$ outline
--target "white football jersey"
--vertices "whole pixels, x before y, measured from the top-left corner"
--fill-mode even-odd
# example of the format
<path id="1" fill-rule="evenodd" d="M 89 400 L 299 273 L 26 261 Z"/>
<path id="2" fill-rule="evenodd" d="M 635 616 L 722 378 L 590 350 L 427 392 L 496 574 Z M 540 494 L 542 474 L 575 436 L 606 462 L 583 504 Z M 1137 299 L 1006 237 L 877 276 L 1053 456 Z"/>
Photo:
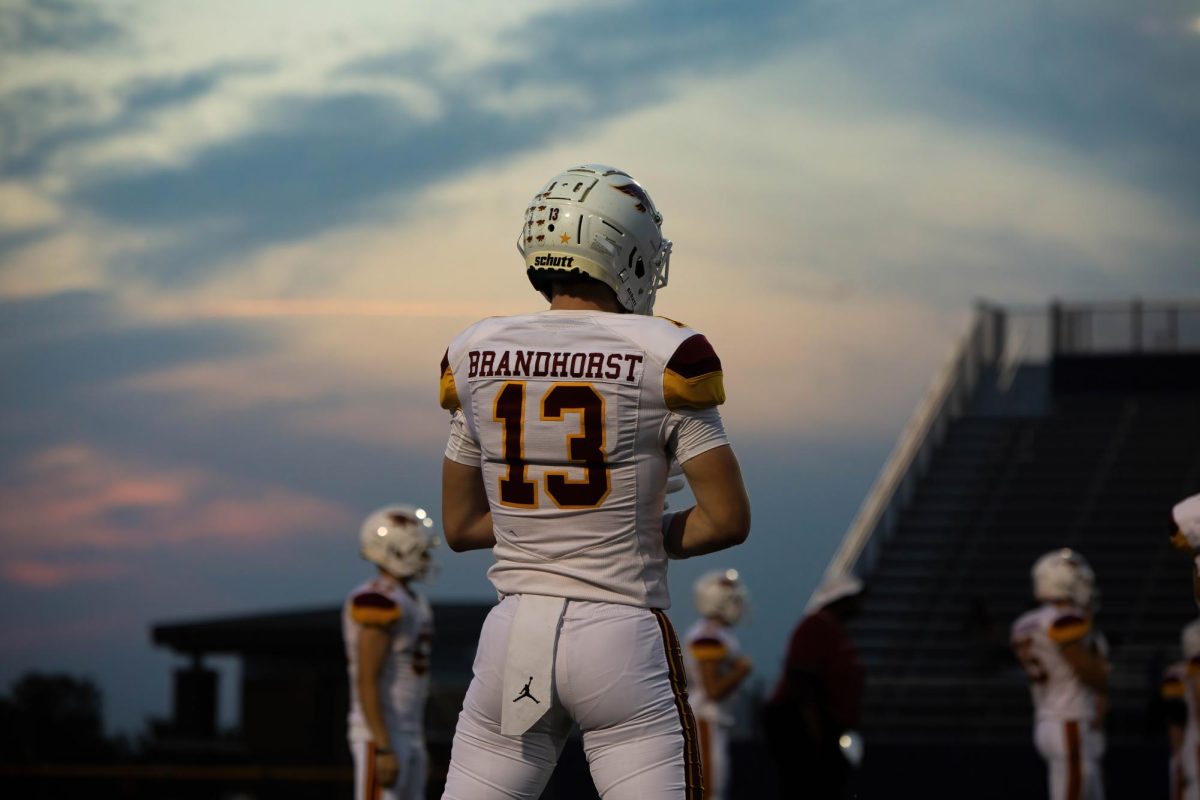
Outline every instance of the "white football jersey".
<path id="1" fill-rule="evenodd" d="M 596 311 L 550 310 L 526 315 L 486 319 L 466 329 L 450 344 L 442 363 L 441 404 L 453 414 L 446 458 L 480 468 L 493 515 L 496 562 L 487 575 L 501 594 L 536 594 L 655 608 L 669 608 L 661 524 L 670 459 L 684 461 L 727 442 L 716 406 L 725 401 L 720 361 L 703 335 L 664 318 Z"/>
<path id="2" fill-rule="evenodd" d="M 369 738 L 369 731 L 362 710 L 356 681 L 358 637 L 363 625 L 385 625 L 391 636 L 390 649 L 384 662 L 379 679 L 385 726 L 391 731 L 410 734 L 422 734 L 424 729 L 424 713 L 429 687 L 430 660 L 433 635 L 433 614 L 428 601 L 418 593 L 406 589 L 390 578 L 381 576 L 364 583 L 351 592 L 343 607 L 342 625 L 351 691 L 349 725 L 351 738 Z"/>
<path id="3" fill-rule="evenodd" d="M 716 661 L 721 672 L 727 669 L 742 655 L 739 641 L 731 627 L 713 619 L 704 618 L 699 620 L 689 629 L 684 642 L 684 660 L 686 669 L 689 701 L 696 717 L 728 727 L 734 723 L 734 707 L 737 692 L 733 692 L 720 700 L 710 699 L 706 694 L 700 671 L 700 663 Z"/>
<path id="4" fill-rule="evenodd" d="M 1069 643 L 1083 641 L 1090 646 L 1094 636 L 1090 616 L 1083 610 L 1073 607 L 1062 607 L 1047 603 L 1024 614 L 1012 624 L 1011 642 L 1019 661 L 1027 673 L 1037 720 L 1074 720 L 1091 722 L 1095 714 L 1094 693 L 1082 683 L 1062 654 L 1061 648 Z"/>
<path id="5" fill-rule="evenodd" d="M 1194 621 L 1184 628 L 1184 634 L 1182 638 L 1183 661 L 1178 665 L 1178 674 L 1184 690 L 1183 695 L 1187 705 L 1188 712 L 1186 730 L 1189 742 L 1195 745 L 1200 743 L 1200 700 L 1197 696 L 1195 684 L 1197 676 L 1200 676 L 1200 623 Z"/>

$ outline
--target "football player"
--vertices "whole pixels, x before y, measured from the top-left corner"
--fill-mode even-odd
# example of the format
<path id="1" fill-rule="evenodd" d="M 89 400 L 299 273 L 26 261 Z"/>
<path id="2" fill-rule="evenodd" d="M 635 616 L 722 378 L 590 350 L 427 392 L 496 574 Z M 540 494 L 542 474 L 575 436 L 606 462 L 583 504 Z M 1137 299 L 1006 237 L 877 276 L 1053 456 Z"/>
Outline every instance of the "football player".
<path id="1" fill-rule="evenodd" d="M 865 684 L 865 670 L 847 625 L 861 613 L 867 589 L 862 580 L 850 573 L 835 571 L 826 574 L 810 598 L 805 614 L 790 635 L 779 682 L 762 712 L 768 750 L 777 768 L 779 796 L 787 799 L 822 800 L 845 797 L 863 753 L 863 741 L 857 732 Z"/>
<path id="2" fill-rule="evenodd" d="M 1169 786 L 1168 797 L 1172 800 L 1182 800 L 1185 786 L 1182 773 L 1182 746 L 1188 718 L 1187 691 L 1187 671 L 1185 662 L 1179 661 L 1171 664 L 1165 669 L 1160 686 L 1161 699 L 1170 750 L 1168 773 Z"/>
<path id="3" fill-rule="evenodd" d="M 1182 661 L 1170 666 L 1163 679 L 1162 694 L 1166 707 L 1169 737 L 1172 750 L 1171 767 L 1172 797 L 1184 800 L 1200 800 L 1200 702 L 1200 620 L 1195 620 L 1183 628 L 1181 637 Z"/>
<path id="4" fill-rule="evenodd" d="M 1011 641 L 1017 658 L 1028 675 L 1035 712 L 1034 743 L 1047 765 L 1051 800 L 1103 799 L 1103 785 L 1100 763 L 1104 748 L 1103 721 L 1109 670 L 1103 640 L 1094 629 L 1091 606 L 1095 592 L 1094 573 L 1083 557 L 1071 549 L 1061 549 L 1047 553 L 1036 561 L 1032 570 L 1034 597 L 1042 604 L 1018 618 L 1012 626 Z"/>
<path id="5" fill-rule="evenodd" d="M 1184 499 L 1173 507 L 1170 524 L 1171 542 L 1177 548 L 1194 555 L 1195 562 L 1193 573 L 1193 585 L 1194 597 L 1198 606 L 1200 606 L 1200 493 Z"/>
<path id="6" fill-rule="evenodd" d="M 679 323 L 651 315 L 657 290 L 666 285 L 671 244 L 661 233 L 662 218 L 645 190 L 622 170 L 590 163 L 558 174 L 540 188 L 528 204 L 517 243 L 531 284 L 550 302 L 550 310 L 477 322 L 453 339 L 441 363 L 441 405 L 452 413 L 443 469 L 443 513 L 447 543 L 457 551 L 491 547 L 496 561 L 487 574 L 501 596 L 482 629 L 471 683 L 456 728 L 444 799 L 537 798 L 552 772 L 573 721 L 579 725 L 594 785 L 604 799 L 697 798 L 702 790 L 696 726 L 687 701 L 682 654 L 668 618 L 667 560 L 717 551 L 745 541 L 751 524 L 748 498 L 717 408 L 725 399 L 721 362 L 706 337 Z M 697 503 L 690 508 L 663 513 L 670 460 L 678 460 Z"/>
<path id="7" fill-rule="evenodd" d="M 348 736 L 355 766 L 355 800 L 424 800 L 427 764 L 424 736 L 424 713 L 428 692 L 433 620 L 430 604 L 410 584 L 428 576 L 432 566 L 430 551 L 438 542 L 432 531 L 433 521 L 423 509 L 400 504 L 379 509 L 366 518 L 359 533 L 362 556 L 377 566 L 377 574 L 351 591 L 343 607 L 342 628 L 350 682 L 351 708 L 348 721 Z"/>
<path id="8" fill-rule="evenodd" d="M 753 669 L 750 659 L 741 653 L 740 644 L 733 630 L 742 617 L 747 592 L 735 569 L 705 573 L 694 585 L 695 608 L 701 616 L 685 636 L 684 659 L 687 670 L 690 701 L 698 724 L 701 757 L 707 798 L 722 800 L 727 797 L 730 771 L 729 732 L 734 722 L 732 703 L 736 692 Z"/>

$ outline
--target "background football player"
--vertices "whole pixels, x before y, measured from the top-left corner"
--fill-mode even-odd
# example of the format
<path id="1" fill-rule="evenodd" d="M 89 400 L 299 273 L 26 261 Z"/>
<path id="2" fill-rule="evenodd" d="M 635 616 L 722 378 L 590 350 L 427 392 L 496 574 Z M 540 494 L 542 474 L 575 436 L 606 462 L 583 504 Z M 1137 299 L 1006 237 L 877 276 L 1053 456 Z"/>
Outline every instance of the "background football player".
<path id="1" fill-rule="evenodd" d="M 1034 745 L 1047 764 L 1051 800 L 1098 800 L 1104 796 L 1100 761 L 1104 750 L 1103 717 L 1106 702 L 1109 667 L 1102 638 L 1094 631 L 1091 606 L 1095 590 L 1094 573 L 1083 557 L 1071 549 L 1061 549 L 1046 553 L 1035 562 L 1032 571 L 1034 597 L 1042 604 L 1018 618 L 1011 628 L 1011 641 L 1017 658 L 1028 675 L 1035 712 Z"/>
<path id="2" fill-rule="evenodd" d="M 777 769 L 780 797 L 790 800 L 839 800 L 844 797 L 862 758 L 862 741 L 857 732 L 865 683 L 865 670 L 846 625 L 861 612 L 866 588 L 860 579 L 848 573 L 836 572 L 826 575 L 812 595 L 804 615 L 791 634 L 785 656 L 782 675 L 763 713 L 768 748 Z"/>
<path id="3" fill-rule="evenodd" d="M 354 589 L 344 603 L 342 623 L 351 690 L 351 708 L 348 720 L 348 736 L 355 766 L 355 800 L 425 800 L 427 756 L 424 738 L 424 714 L 427 697 L 434 618 L 428 601 L 411 587 L 412 582 L 427 576 L 432 566 L 430 552 L 438 542 L 431 530 L 433 522 L 423 509 L 395 504 L 378 510 L 366 518 L 359 533 L 362 556 L 377 565 L 377 574 Z"/>
<path id="4" fill-rule="evenodd" d="M 1182 660 L 1168 667 L 1164 676 L 1162 690 L 1168 726 L 1168 735 L 1172 750 L 1171 767 L 1172 800 L 1200 800 L 1200 701 L 1200 620 L 1195 620 L 1183 628 L 1181 638 Z"/>
<path id="5" fill-rule="evenodd" d="M 668 618 L 667 560 L 720 550 L 744 541 L 750 530 L 749 500 L 716 407 L 725 400 L 721 362 L 704 336 L 671 320 L 650 316 L 658 289 L 666 285 L 671 242 L 662 236 L 661 217 L 646 191 L 622 170 L 595 164 L 568 169 L 543 185 L 528 204 L 518 241 L 529 281 L 550 303 L 549 311 L 480 321 L 454 338 L 442 362 L 441 403 L 453 416 L 443 467 L 443 514 L 447 541 L 455 551 L 491 547 L 496 561 L 487 574 L 500 595 L 481 632 L 473 677 L 456 727 L 445 799 L 537 798 L 552 772 L 572 724 L 579 723 L 594 784 L 604 800 L 697 797 L 702 785 L 695 722 L 687 702 L 682 654 Z M 671 459 L 679 461 L 697 504 L 677 512 L 663 513 Z"/>
<path id="6" fill-rule="evenodd" d="M 1160 695 L 1170 753 L 1168 768 L 1168 797 L 1172 800 L 1181 800 L 1183 796 L 1183 786 L 1181 756 L 1181 750 L 1188 713 L 1185 684 L 1187 679 L 1186 664 L 1182 660 L 1170 664 L 1164 671 L 1160 686 Z"/>
<path id="7" fill-rule="evenodd" d="M 1195 562 L 1193 573 L 1193 590 L 1196 603 L 1200 607 L 1200 493 L 1185 499 L 1174 506 L 1172 510 L 1170 525 L 1172 544 L 1179 549 L 1193 555 Z"/>
<path id="8" fill-rule="evenodd" d="M 747 592 L 735 569 L 706 573 L 694 583 L 695 608 L 701 617 L 688 632 L 684 641 L 684 657 L 688 677 L 689 699 L 697 721 L 706 792 L 704 797 L 722 800 L 727 797 L 730 773 L 729 734 L 734 722 L 733 705 L 736 692 L 752 670 L 752 662 L 741 651 L 740 644 L 733 630 L 743 615 Z"/>

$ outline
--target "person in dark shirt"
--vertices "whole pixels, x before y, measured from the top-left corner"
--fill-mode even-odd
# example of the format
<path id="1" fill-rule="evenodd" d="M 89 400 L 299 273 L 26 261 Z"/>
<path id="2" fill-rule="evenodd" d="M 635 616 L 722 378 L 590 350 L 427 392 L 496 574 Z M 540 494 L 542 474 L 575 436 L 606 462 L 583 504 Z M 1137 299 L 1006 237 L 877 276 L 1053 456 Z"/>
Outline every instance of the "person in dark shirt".
<path id="1" fill-rule="evenodd" d="M 858 724 L 865 679 L 865 673 L 845 624 L 860 612 L 865 587 L 861 581 L 849 574 L 829 575 L 814 593 L 806 614 L 791 635 L 781 678 L 764 712 L 768 748 L 778 767 L 781 798 L 843 798 L 852 767 L 842 749 L 856 740 L 852 734 Z"/>

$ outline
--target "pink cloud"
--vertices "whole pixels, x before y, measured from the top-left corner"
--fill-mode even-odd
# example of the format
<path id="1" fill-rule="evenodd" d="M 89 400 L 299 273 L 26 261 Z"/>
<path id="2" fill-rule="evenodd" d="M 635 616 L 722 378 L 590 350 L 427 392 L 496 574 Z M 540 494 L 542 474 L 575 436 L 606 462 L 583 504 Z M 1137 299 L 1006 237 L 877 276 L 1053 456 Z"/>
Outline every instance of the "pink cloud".
<path id="1" fill-rule="evenodd" d="M 87 548 L 104 551 L 123 552 L 196 541 L 215 542 L 224 546 L 251 547 L 286 536 L 346 531 L 353 523 L 353 515 L 335 503 L 279 486 L 235 481 L 191 467 L 163 467 L 135 463 L 84 445 L 68 444 L 41 451 L 25 461 L 16 480 L 0 489 L 0 547 L 12 560 L 1 575 L 29 586 L 51 586 L 57 581 L 91 579 L 104 573 L 96 564 L 77 572 L 39 558 L 45 554 Z"/>
<path id="2" fill-rule="evenodd" d="M 30 559 L 26 560 L 16 560 L 0 564 L 0 575 L 6 581 L 32 588 L 52 588 L 67 584 L 102 581 L 118 577 L 126 573 L 126 567 L 115 562 L 73 563 L 59 563 Z"/>

